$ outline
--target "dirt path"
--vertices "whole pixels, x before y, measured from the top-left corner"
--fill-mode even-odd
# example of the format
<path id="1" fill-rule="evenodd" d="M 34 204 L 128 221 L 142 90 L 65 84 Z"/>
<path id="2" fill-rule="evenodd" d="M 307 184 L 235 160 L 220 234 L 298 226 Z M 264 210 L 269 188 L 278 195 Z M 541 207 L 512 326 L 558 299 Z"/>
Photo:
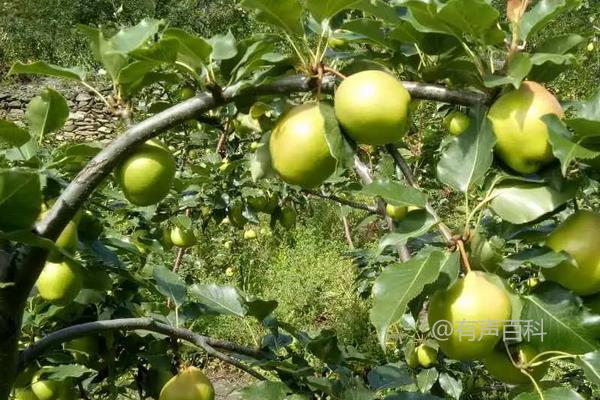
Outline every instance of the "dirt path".
<path id="1" fill-rule="evenodd" d="M 215 400 L 239 400 L 242 398 L 234 392 L 248 385 L 252 382 L 252 378 L 229 366 L 220 363 L 216 363 L 205 369 L 205 372 L 211 381 L 215 389 L 216 395 Z"/>

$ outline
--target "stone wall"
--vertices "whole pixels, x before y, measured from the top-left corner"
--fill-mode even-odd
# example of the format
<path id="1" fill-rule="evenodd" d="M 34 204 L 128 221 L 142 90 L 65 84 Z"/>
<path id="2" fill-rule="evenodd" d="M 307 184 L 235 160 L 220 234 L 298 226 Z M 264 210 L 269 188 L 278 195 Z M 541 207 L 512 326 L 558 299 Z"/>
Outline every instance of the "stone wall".
<path id="1" fill-rule="evenodd" d="M 50 87 L 58 91 L 66 98 L 70 111 L 70 116 L 63 129 L 54 135 L 57 141 L 99 141 L 106 142 L 116 135 L 117 118 L 112 115 L 104 103 L 84 88 L 76 84 L 68 85 L 62 82 L 49 79 L 38 79 L 33 81 L 23 82 L 18 84 L 14 83 L 0 87 L 0 119 L 6 119 L 22 125 L 25 123 L 24 116 L 27 106 L 31 99 L 39 95 L 44 88 Z"/>

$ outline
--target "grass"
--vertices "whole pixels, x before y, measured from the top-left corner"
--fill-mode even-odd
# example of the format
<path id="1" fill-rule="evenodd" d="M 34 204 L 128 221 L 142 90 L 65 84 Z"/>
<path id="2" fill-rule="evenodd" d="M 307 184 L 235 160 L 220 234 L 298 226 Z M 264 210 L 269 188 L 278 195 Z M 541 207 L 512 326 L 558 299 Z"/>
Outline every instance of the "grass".
<path id="1" fill-rule="evenodd" d="M 323 329 L 335 329 L 342 344 L 369 351 L 377 346 L 368 318 L 368 302 L 360 299 L 354 286 L 355 275 L 351 260 L 343 256 L 348 247 L 344 240 L 341 225 L 332 207 L 317 203 L 312 215 L 301 218 L 296 228 L 288 232 L 277 229 L 269 235 L 260 236 L 256 242 L 240 241 L 241 233 L 237 230 L 232 236 L 232 253 L 227 256 L 218 248 L 223 246 L 222 239 L 203 243 L 198 257 L 190 256 L 187 261 L 187 270 L 202 282 L 217 282 L 242 287 L 246 293 L 265 300 L 278 300 L 278 307 L 275 313 L 277 318 L 311 334 L 316 334 Z M 198 322 L 200 329 L 207 334 L 248 343 L 255 341 L 265 333 L 255 320 L 242 321 L 236 317 L 206 317 Z M 226 268 L 233 268 L 234 276 L 226 276 Z"/>

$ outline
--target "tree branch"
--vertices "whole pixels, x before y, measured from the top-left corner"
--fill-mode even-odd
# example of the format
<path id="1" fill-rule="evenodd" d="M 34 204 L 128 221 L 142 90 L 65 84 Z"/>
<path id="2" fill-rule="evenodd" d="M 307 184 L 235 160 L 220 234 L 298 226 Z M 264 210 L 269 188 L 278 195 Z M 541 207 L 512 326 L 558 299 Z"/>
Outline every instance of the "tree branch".
<path id="1" fill-rule="evenodd" d="M 415 188 L 419 188 L 418 182 L 416 180 L 412 171 L 402 156 L 393 144 L 386 145 L 386 149 L 394 160 L 397 166 L 401 171 L 409 185 Z M 444 239 L 449 244 L 454 245 L 453 235 L 450 229 L 441 219 L 432 205 L 428 202 L 426 205 L 426 210 L 433 216 L 438 228 Z"/>
<path id="2" fill-rule="evenodd" d="M 353 208 L 362 210 L 374 214 L 379 214 L 379 210 L 375 207 L 345 199 L 334 195 L 326 195 L 313 190 L 306 189 L 302 192 L 327 200 L 330 200 Z"/>
<path id="3" fill-rule="evenodd" d="M 41 339 L 21 352 L 19 360 L 19 371 L 23 370 L 26 366 L 43 354 L 46 350 L 78 337 L 107 331 L 122 330 L 128 331 L 135 330 L 144 330 L 158 333 L 187 341 L 203 349 L 208 354 L 234 366 L 261 380 L 267 380 L 264 376 L 231 357 L 216 350 L 218 349 L 255 358 L 263 357 L 260 351 L 249 348 L 230 342 L 200 335 L 183 328 L 177 328 L 157 322 L 148 318 L 128 318 L 111 320 L 91 322 L 73 326 L 59 330 Z"/>
<path id="4" fill-rule="evenodd" d="M 354 160 L 354 164 L 355 170 L 363 182 L 363 184 L 369 184 L 373 182 L 371 175 L 370 169 L 362 162 L 358 156 L 355 156 Z M 379 211 L 379 214 L 383 216 L 390 232 L 395 232 L 395 224 L 393 220 L 386 214 L 386 203 L 381 199 L 377 199 L 377 207 Z M 405 244 L 396 246 L 399 258 L 403 262 L 410 260 L 411 256 L 408 248 Z"/>

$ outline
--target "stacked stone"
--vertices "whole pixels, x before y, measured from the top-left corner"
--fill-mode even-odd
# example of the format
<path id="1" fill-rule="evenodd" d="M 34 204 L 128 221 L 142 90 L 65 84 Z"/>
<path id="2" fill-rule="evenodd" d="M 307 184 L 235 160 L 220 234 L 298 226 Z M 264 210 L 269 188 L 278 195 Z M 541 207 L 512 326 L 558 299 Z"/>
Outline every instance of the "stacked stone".
<path id="1" fill-rule="evenodd" d="M 59 141 L 78 142 L 100 141 L 107 142 L 116 135 L 116 126 L 119 118 L 114 117 L 102 101 L 84 89 L 76 88 L 70 88 L 66 90 L 58 88 L 57 90 L 66 98 L 70 113 L 69 117 L 63 129 L 54 134 L 54 139 Z M 0 87 L 0 118 L 15 122 L 20 125 L 24 122 L 24 118 L 27 106 L 31 99 L 39 94 L 43 88 L 48 86 L 53 87 L 46 79 L 45 81 L 4 88 Z"/>

